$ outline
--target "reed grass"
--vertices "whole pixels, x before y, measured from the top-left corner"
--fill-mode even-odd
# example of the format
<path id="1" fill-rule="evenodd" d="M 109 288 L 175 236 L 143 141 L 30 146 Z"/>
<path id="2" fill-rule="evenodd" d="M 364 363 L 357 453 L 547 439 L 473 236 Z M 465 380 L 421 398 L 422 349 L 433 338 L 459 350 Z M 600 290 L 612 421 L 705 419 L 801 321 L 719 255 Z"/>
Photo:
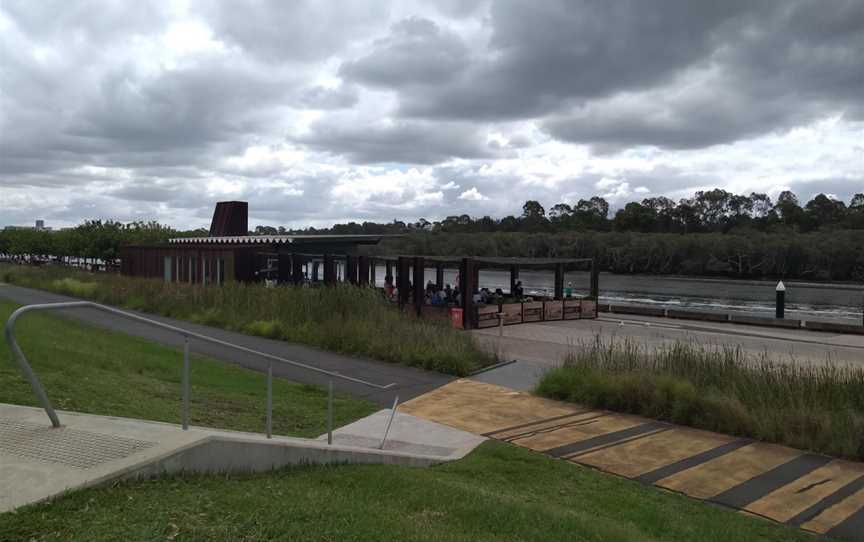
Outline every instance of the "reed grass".
<path id="1" fill-rule="evenodd" d="M 831 363 L 811 364 L 773 361 L 765 355 L 748 355 L 739 348 L 705 345 L 683 342 L 652 348 L 627 340 L 597 339 L 570 351 L 562 366 L 547 373 L 538 385 L 537 392 L 548 397 L 606 409 L 631 413 L 684 425 L 762 440 L 841 457 L 864 460 L 864 369 Z"/>
<path id="2" fill-rule="evenodd" d="M 40 268 L 6 265 L 0 267 L 0 279 L 9 283 L 56 292 L 111 305 L 157 314 L 236 331 L 310 345 L 341 353 L 367 356 L 377 359 L 460 376 L 495 362 L 494 356 L 482 351 L 471 335 L 452 329 L 446 321 L 410 317 L 383 299 L 377 289 L 356 287 L 342 284 L 328 287 L 306 287 L 284 286 L 269 288 L 259 284 L 229 283 L 218 287 L 185 284 L 99 273 L 92 273 L 59 267 Z"/>

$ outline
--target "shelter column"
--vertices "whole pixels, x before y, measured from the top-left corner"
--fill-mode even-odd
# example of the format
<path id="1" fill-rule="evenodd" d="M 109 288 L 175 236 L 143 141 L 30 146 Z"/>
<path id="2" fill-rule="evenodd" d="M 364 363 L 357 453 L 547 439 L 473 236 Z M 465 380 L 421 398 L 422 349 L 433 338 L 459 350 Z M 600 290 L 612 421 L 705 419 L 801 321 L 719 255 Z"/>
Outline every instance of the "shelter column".
<path id="1" fill-rule="evenodd" d="M 312 276 L 311 278 L 313 282 L 315 282 L 319 281 L 319 276 L 320 262 L 318 261 L 313 261 L 312 264 Z"/>
<path id="2" fill-rule="evenodd" d="M 369 284 L 369 278 L 370 264 L 368 256 L 360 256 L 357 258 L 358 262 L 358 270 L 357 283 L 358 285 L 365 286 Z"/>
<path id="3" fill-rule="evenodd" d="M 355 285 L 359 284 L 358 273 L 358 257 L 355 255 L 347 255 L 345 261 L 345 282 Z"/>
<path id="4" fill-rule="evenodd" d="M 425 262 L 423 257 L 414 257 L 413 262 L 413 293 L 415 308 L 418 317 L 421 315 L 422 310 L 425 300 Z"/>
<path id="5" fill-rule="evenodd" d="M 460 266 L 459 283 L 461 298 L 461 306 L 463 310 L 463 324 L 465 329 L 473 329 L 474 325 L 473 310 L 474 312 L 473 297 L 473 293 L 476 286 L 474 282 L 475 275 L 474 270 L 474 263 L 471 258 L 463 258 Z"/>
<path id="6" fill-rule="evenodd" d="M 441 263 L 436 263 L 436 286 L 438 290 L 443 289 L 444 285 L 444 265 Z"/>
<path id="7" fill-rule="evenodd" d="M 513 296 L 516 288 L 516 284 L 519 279 L 519 272 L 520 270 L 518 264 L 512 264 L 510 267 L 510 295 Z"/>
<path id="8" fill-rule="evenodd" d="M 397 262 L 397 270 L 396 285 L 398 292 L 399 307 L 402 308 L 410 301 L 410 258 L 399 256 Z"/>
<path id="9" fill-rule="evenodd" d="M 336 276 L 335 263 L 334 258 L 332 254 L 324 254 L 324 282 L 328 285 L 332 285 L 336 283 Z"/>
<path id="10" fill-rule="evenodd" d="M 296 285 L 302 284 L 304 281 L 304 275 L 303 268 L 305 257 L 295 253 L 292 257 L 292 282 Z"/>
<path id="11" fill-rule="evenodd" d="M 293 269 L 292 264 L 292 254 L 283 252 L 280 252 L 278 256 L 278 271 L 277 275 L 278 283 L 283 284 L 291 282 Z"/>

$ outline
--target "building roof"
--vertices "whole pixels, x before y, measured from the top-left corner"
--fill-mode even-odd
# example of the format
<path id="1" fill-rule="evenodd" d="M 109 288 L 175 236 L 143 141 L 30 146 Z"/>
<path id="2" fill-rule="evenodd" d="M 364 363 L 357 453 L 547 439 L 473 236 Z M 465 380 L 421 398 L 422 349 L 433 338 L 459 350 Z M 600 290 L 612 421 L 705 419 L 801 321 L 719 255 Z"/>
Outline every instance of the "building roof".
<path id="1" fill-rule="evenodd" d="M 288 244 L 331 243 L 378 244 L 385 235 L 246 235 L 244 236 L 227 236 L 172 238 L 168 242 L 172 244 L 217 244 L 226 245 L 267 244 L 271 245 Z"/>

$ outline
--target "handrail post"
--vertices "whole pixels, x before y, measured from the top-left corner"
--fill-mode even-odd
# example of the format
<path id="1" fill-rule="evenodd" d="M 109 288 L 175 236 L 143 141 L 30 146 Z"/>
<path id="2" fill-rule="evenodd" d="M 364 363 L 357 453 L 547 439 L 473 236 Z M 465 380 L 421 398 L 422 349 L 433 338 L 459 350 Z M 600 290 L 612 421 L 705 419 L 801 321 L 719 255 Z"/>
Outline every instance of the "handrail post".
<path id="1" fill-rule="evenodd" d="M 379 447 L 379 449 L 383 450 L 394 418 L 399 400 L 399 396 L 396 395 L 388 422 L 386 427 L 384 436 Z"/>
<path id="2" fill-rule="evenodd" d="M 189 422 L 190 380 L 190 352 L 189 337 L 184 335 L 184 357 L 182 377 L 182 430 L 188 430 Z"/>
<path id="3" fill-rule="evenodd" d="M 268 363 L 267 380 L 267 394 L 266 417 L 266 436 L 268 439 L 272 438 L 272 361 Z"/>
<path id="4" fill-rule="evenodd" d="M 330 378 L 328 388 L 328 410 L 327 415 L 328 441 L 328 445 L 332 445 L 333 435 L 332 437 L 333 425 L 333 380 Z"/>
<path id="5" fill-rule="evenodd" d="M 42 385 L 37 376 L 33 371 L 23 352 L 17 342 L 14 335 L 14 326 L 17 319 L 20 315 L 27 311 L 27 307 L 21 307 L 13 312 L 6 323 L 4 331 L 5 338 L 16 358 L 16 362 L 33 389 L 39 401 L 48 415 L 53 427 L 58 429 L 61 425 L 59 419 Z"/>

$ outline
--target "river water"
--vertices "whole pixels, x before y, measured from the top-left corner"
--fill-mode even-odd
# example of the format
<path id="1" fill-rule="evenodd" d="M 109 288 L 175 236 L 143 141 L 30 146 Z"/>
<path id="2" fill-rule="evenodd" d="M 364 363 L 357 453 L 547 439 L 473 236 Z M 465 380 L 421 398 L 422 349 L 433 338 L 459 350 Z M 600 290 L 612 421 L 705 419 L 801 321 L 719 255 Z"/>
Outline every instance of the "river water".
<path id="1" fill-rule="evenodd" d="M 775 311 L 775 282 L 727 279 L 709 279 L 694 277 L 639 275 L 623 275 L 600 273 L 600 301 L 613 304 L 636 305 L 773 316 Z M 786 317 L 791 319 L 814 320 L 861 324 L 864 301 L 864 285 L 829 283 L 804 283 L 792 281 L 786 283 Z M 521 270 L 520 277 L 526 295 L 551 296 L 553 291 L 554 273 L 550 271 L 537 271 Z M 497 287 L 509 292 L 509 273 L 505 271 L 480 270 L 480 285 L 494 291 Z M 571 282 L 574 295 L 587 295 L 589 290 L 589 274 L 585 272 L 574 272 L 565 274 L 565 286 Z M 444 281 L 454 286 L 459 278 L 457 270 L 444 270 Z M 376 283 L 383 287 L 385 269 L 379 265 L 376 270 Z M 426 281 L 435 281 L 435 269 L 426 269 Z"/>

